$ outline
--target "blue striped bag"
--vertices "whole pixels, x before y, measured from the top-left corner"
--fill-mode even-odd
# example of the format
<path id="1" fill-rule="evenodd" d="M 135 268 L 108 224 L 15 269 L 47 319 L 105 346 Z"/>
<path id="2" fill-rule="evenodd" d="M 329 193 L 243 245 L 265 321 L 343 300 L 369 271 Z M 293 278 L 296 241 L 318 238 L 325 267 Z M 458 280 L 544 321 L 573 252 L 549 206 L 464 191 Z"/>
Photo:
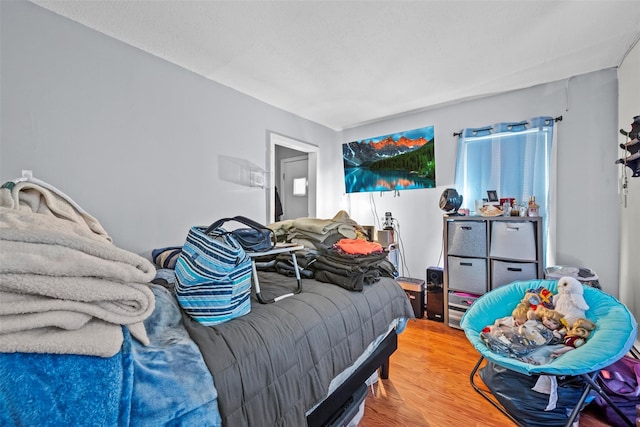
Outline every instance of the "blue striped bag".
<path id="1" fill-rule="evenodd" d="M 181 253 L 176 262 L 175 270 L 177 281 L 175 288 L 176 297 L 183 310 L 192 318 L 202 324 L 209 326 L 218 324 L 249 313 L 251 308 L 250 300 L 252 267 L 250 258 L 233 236 L 221 228 L 211 231 L 205 227 L 192 227 L 189 231 Z"/>

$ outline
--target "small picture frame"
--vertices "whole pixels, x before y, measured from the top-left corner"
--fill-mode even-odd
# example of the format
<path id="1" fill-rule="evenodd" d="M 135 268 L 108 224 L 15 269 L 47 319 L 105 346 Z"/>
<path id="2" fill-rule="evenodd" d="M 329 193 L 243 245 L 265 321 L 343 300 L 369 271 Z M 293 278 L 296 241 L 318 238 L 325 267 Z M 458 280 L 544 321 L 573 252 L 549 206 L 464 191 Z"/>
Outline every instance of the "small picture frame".
<path id="1" fill-rule="evenodd" d="M 496 190 L 488 190 L 487 193 L 489 202 L 497 202 L 499 201 Z"/>

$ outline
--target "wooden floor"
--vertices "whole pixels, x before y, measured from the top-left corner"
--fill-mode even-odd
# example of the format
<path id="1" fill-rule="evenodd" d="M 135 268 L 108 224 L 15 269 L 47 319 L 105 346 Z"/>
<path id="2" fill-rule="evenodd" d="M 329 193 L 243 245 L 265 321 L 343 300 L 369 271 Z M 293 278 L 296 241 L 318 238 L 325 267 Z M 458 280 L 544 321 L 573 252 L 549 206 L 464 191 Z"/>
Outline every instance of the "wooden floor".
<path id="1" fill-rule="evenodd" d="M 405 331 L 399 335 L 398 349 L 391 357 L 389 379 L 380 381 L 370 389 L 366 400 L 365 413 L 358 427 L 378 427 L 401 426 L 424 427 L 476 426 L 487 427 L 511 427 L 516 425 L 477 393 L 470 384 L 469 375 L 480 356 L 466 338 L 463 331 L 446 326 L 440 322 L 423 319 L 409 322 Z M 579 427 L 601 427 L 609 425 L 597 419 L 588 408 L 580 416 Z M 476 384 L 482 385 L 481 380 L 477 377 Z"/>

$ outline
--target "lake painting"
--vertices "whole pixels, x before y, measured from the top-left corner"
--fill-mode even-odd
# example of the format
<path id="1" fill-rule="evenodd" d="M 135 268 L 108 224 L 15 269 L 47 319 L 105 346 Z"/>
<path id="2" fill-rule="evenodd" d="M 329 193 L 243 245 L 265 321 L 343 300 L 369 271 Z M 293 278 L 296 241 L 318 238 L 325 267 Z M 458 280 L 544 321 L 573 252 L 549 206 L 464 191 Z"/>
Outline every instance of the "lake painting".
<path id="1" fill-rule="evenodd" d="M 345 188 L 347 193 L 389 191 L 412 189 L 435 188 L 434 126 L 421 128 L 342 144 Z"/>

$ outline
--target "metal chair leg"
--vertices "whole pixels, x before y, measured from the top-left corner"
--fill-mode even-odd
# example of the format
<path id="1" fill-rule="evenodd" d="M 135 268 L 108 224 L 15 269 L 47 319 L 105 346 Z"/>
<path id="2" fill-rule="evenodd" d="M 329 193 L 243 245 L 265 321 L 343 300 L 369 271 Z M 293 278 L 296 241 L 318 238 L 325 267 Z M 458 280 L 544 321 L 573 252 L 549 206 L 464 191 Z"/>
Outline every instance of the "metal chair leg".
<path id="1" fill-rule="evenodd" d="M 564 427 L 570 427 L 574 422 L 582 410 L 584 403 L 590 392 L 592 387 L 591 388 L 590 382 L 587 381 L 584 387 L 584 389 L 577 403 L 573 408 L 571 413 Z M 584 376 L 588 377 L 588 375 L 584 375 Z"/>
<path id="2" fill-rule="evenodd" d="M 581 376 L 589 385 L 591 389 L 592 389 L 606 401 L 608 405 L 612 407 L 612 408 L 628 426 L 633 427 L 635 426 L 634 422 L 628 419 L 625 415 L 604 391 L 597 382 L 596 379 L 598 375 L 598 371 L 590 374 L 584 374 Z"/>
<path id="3" fill-rule="evenodd" d="M 475 376 L 484 358 L 482 355 L 474 367 L 470 375 L 470 382 L 475 391 L 478 393 L 513 422 L 517 425 L 521 427 L 527 427 L 520 423 L 510 414 L 496 401 L 488 394 L 483 390 L 478 387 L 475 383 Z"/>
<path id="4" fill-rule="evenodd" d="M 579 376 L 585 381 L 584 389 L 578 401 L 574 407 L 564 427 L 570 427 L 574 422 L 582 410 L 585 401 L 592 389 L 601 396 L 614 410 L 629 427 L 634 427 L 634 425 L 615 404 L 599 385 L 596 380 L 599 372 L 598 371 L 588 374 L 583 374 Z M 475 377 L 485 356 L 481 356 L 471 372 L 470 377 L 470 382 L 474 390 L 517 425 L 522 427 L 526 427 L 515 419 L 511 414 L 507 412 L 505 408 L 490 395 L 479 387 L 475 382 Z"/>

